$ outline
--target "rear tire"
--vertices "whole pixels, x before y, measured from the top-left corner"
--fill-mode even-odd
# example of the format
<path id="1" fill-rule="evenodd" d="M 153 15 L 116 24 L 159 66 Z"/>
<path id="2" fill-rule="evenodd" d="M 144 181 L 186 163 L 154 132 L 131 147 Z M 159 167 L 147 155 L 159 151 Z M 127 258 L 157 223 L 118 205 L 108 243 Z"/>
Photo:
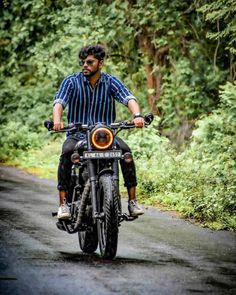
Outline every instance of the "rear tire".
<path id="1" fill-rule="evenodd" d="M 100 191 L 99 189 L 100 195 L 100 213 L 104 213 L 104 218 L 97 221 L 98 229 L 98 237 L 101 256 L 106 259 L 112 259 L 116 256 L 118 240 L 118 231 L 119 219 L 118 215 L 119 209 L 119 202 L 118 193 L 112 177 L 113 176 L 109 174 L 105 174 L 100 177 L 99 183 Z"/>
<path id="2" fill-rule="evenodd" d="M 85 231 L 82 231 L 78 232 L 79 243 L 81 250 L 85 253 L 91 254 L 95 252 L 97 248 L 98 244 L 98 239 L 97 228 L 96 224 L 89 229 Z"/>

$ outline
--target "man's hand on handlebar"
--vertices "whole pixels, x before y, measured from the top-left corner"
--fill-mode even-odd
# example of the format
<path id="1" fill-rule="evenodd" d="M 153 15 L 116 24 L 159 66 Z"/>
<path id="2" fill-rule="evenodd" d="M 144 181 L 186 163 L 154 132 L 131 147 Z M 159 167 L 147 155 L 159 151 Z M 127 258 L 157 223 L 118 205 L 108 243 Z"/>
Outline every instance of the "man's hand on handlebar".
<path id="1" fill-rule="evenodd" d="M 133 119 L 133 123 L 134 123 L 136 128 L 143 128 L 145 124 L 144 118 L 142 117 L 138 117 Z"/>
<path id="2" fill-rule="evenodd" d="M 63 122 L 54 122 L 53 126 L 53 130 L 58 131 L 62 129 L 63 127 L 64 129 L 64 125 Z"/>

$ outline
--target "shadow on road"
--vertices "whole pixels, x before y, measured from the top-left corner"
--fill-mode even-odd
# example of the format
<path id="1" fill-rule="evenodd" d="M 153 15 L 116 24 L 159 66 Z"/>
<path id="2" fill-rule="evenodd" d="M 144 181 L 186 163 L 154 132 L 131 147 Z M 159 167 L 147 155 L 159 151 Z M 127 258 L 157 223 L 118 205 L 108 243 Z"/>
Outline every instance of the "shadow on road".
<path id="1" fill-rule="evenodd" d="M 118 256 L 113 260 L 109 260 L 101 258 L 99 254 L 95 253 L 94 254 L 74 253 L 62 252 L 58 252 L 58 256 L 65 261 L 74 263 L 78 263 L 79 262 L 98 266 L 98 264 L 102 266 L 105 265 L 119 266 L 120 265 L 131 265 L 133 264 L 149 266 L 161 265 L 165 265 L 169 263 L 174 264 L 172 263 L 187 267 L 191 267 L 191 265 L 186 261 L 185 260 L 173 257 L 169 257 L 165 259 L 154 260 L 148 259 L 133 258 L 127 257 L 122 257 Z"/>

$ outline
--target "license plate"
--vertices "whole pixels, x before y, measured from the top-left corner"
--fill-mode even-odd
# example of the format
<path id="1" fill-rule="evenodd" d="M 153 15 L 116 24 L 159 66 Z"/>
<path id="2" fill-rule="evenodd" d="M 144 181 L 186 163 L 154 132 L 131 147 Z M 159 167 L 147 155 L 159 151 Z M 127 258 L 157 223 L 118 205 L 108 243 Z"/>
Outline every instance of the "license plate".
<path id="1" fill-rule="evenodd" d="M 117 158 L 121 158 L 122 154 L 122 151 L 120 150 L 114 151 L 115 150 L 111 151 L 87 151 L 83 153 L 83 157 L 86 159 L 104 159 Z"/>

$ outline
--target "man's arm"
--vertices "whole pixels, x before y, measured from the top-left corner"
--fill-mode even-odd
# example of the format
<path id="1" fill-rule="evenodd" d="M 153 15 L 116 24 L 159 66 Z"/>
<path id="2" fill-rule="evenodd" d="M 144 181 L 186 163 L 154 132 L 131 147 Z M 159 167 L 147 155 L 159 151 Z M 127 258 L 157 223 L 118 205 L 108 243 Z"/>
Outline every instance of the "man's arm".
<path id="1" fill-rule="evenodd" d="M 128 102 L 128 107 L 134 118 L 133 121 L 136 127 L 141 128 L 144 126 L 144 120 L 142 116 L 138 117 L 138 115 L 135 119 L 135 115 L 141 114 L 140 113 L 140 109 L 138 104 L 135 99 L 130 99 Z"/>
<path id="2" fill-rule="evenodd" d="M 113 76 L 112 75 L 111 82 L 111 92 L 113 97 L 119 102 L 127 106 L 128 106 L 129 109 L 133 116 L 133 121 L 136 127 L 138 127 L 142 128 L 144 125 L 144 120 L 140 114 L 140 116 L 135 118 L 135 115 L 140 113 L 140 109 L 138 103 L 137 103 L 135 98 L 131 92 L 128 89 L 120 80 Z"/>
<path id="3" fill-rule="evenodd" d="M 53 108 L 53 122 L 54 124 L 53 129 L 55 130 L 59 130 L 64 127 L 63 122 L 61 121 L 62 119 L 63 107 L 60 103 L 56 103 Z"/>

